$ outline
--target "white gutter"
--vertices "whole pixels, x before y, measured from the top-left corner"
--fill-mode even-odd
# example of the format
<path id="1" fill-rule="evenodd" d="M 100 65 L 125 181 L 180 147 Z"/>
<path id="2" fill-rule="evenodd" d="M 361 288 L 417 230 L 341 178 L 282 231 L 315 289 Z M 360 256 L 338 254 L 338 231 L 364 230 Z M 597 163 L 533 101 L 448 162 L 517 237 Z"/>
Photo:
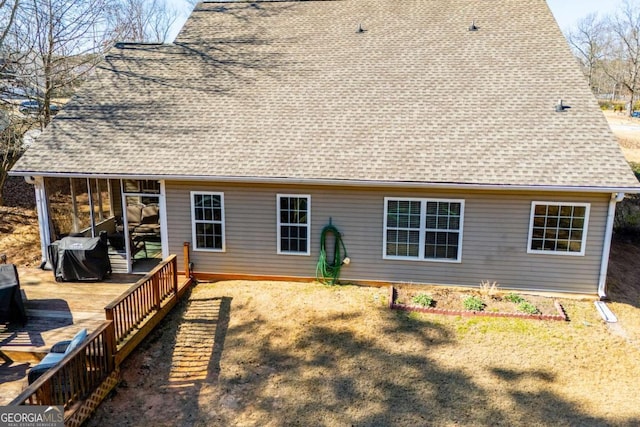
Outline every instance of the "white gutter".
<path id="1" fill-rule="evenodd" d="M 601 300 L 606 298 L 606 279 L 612 239 L 616 204 L 624 199 L 625 193 L 612 193 L 609 203 L 609 207 L 607 216 L 603 250 L 601 259 L 600 274 L 598 288 L 598 294 Z"/>
<path id="2" fill-rule="evenodd" d="M 42 177 L 112 179 L 161 180 L 182 182 L 186 181 L 228 183 L 245 183 L 291 185 L 318 185 L 322 186 L 373 187 L 421 188 L 461 190 L 536 191 L 571 192 L 608 193 L 617 193 L 621 192 L 633 194 L 640 193 L 640 186 L 596 187 L 598 186 L 534 185 L 478 184 L 471 183 L 395 181 L 323 179 L 303 178 L 269 177 L 236 176 L 166 175 L 101 174 L 81 173 L 71 173 L 29 172 L 21 171 L 19 172 L 10 172 L 9 175 L 26 177 L 36 174 Z"/>

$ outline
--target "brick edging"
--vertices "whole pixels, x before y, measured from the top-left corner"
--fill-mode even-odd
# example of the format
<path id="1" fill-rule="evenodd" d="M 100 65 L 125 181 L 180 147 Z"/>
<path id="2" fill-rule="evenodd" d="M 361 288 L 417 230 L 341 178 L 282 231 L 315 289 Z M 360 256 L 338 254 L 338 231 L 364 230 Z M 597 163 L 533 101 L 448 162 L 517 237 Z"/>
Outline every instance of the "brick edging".
<path id="1" fill-rule="evenodd" d="M 483 317 L 496 317 L 519 318 L 541 320 L 568 321 L 568 318 L 561 304 L 556 300 L 554 300 L 554 306 L 559 314 L 555 315 L 541 314 L 514 313 L 500 312 L 471 311 L 465 310 L 452 310 L 427 307 L 417 307 L 400 304 L 395 303 L 397 292 L 393 286 L 390 286 L 389 295 L 389 308 L 402 311 L 417 312 L 468 317 L 472 317 L 476 316 Z"/>

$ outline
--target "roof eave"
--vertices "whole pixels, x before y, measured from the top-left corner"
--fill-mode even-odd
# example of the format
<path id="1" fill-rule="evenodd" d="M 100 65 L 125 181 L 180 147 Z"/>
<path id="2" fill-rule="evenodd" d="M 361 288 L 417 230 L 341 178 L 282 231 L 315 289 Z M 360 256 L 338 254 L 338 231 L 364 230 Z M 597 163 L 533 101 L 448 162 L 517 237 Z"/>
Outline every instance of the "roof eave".
<path id="1" fill-rule="evenodd" d="M 305 185 L 366 187 L 427 188 L 459 190 L 539 191 L 566 192 L 611 193 L 621 193 L 640 194 L 640 183 L 635 186 L 540 185 L 506 184 L 495 184 L 444 182 L 389 181 L 377 180 L 352 180 L 301 178 L 273 177 L 216 176 L 190 175 L 125 174 L 101 173 L 68 173 L 24 171 L 12 171 L 8 174 L 15 176 L 32 176 L 70 178 L 121 179 L 159 180 L 178 181 L 219 182 L 238 183 Z"/>

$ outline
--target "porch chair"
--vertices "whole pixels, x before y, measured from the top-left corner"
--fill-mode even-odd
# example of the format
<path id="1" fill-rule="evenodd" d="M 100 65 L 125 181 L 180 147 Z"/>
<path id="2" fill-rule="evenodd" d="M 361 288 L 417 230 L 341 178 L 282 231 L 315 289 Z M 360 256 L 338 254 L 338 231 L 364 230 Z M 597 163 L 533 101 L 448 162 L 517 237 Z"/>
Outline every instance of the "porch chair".
<path id="1" fill-rule="evenodd" d="M 50 369 L 54 367 L 68 354 L 77 348 L 87 337 L 87 328 L 82 329 L 70 340 L 61 341 L 53 345 L 48 354 L 36 365 L 28 372 L 28 384 L 32 384 L 34 382 L 41 376 Z"/>

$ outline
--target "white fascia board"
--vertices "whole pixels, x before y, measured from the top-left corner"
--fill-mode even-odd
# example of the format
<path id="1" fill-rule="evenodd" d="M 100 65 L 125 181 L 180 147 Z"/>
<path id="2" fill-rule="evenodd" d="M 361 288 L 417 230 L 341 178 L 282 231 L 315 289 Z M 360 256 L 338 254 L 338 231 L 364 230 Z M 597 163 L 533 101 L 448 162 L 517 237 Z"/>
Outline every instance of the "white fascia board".
<path id="1" fill-rule="evenodd" d="M 623 192 L 629 194 L 640 194 L 640 186 L 628 187 L 591 186 L 533 185 L 485 184 L 399 181 L 357 180 L 323 179 L 290 178 L 282 177 L 260 177 L 179 175 L 112 174 L 40 172 L 19 171 L 8 173 L 14 176 L 40 176 L 44 177 L 110 179 L 127 179 L 179 181 L 217 182 L 240 183 L 303 185 L 338 186 L 396 188 L 426 188 L 435 189 L 523 191 L 577 192 L 600 193 L 606 193 Z"/>

